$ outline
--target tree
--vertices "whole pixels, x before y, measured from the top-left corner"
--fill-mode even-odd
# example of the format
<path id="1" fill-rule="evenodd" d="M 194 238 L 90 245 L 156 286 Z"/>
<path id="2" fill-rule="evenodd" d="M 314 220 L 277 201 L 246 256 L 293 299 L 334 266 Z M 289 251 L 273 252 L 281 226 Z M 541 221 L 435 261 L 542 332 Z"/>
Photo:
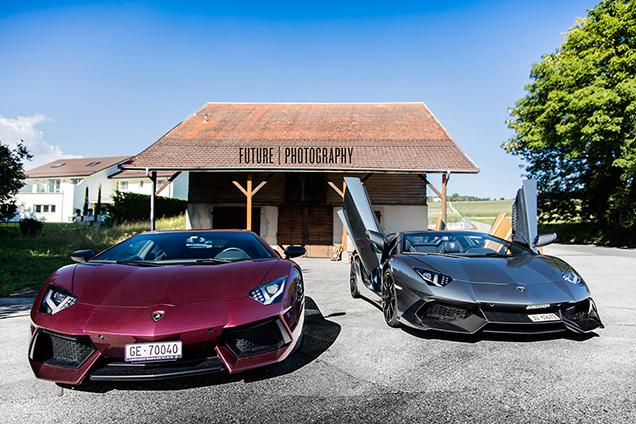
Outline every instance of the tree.
<path id="1" fill-rule="evenodd" d="M 0 141 L 0 221 L 7 221 L 15 215 L 17 208 L 15 196 L 24 185 L 25 173 L 24 175 L 22 160 L 31 160 L 32 156 L 25 147 L 22 140 L 15 149 L 10 150 L 8 146 Z"/>
<path id="2" fill-rule="evenodd" d="M 579 20 L 565 35 L 565 41 L 555 53 L 543 56 L 542 61 L 531 66 L 531 83 L 526 86 L 527 95 L 516 102 L 507 124 L 516 134 L 501 146 L 511 154 L 520 156 L 528 162 L 527 175 L 538 181 L 539 207 L 542 219 L 572 219 L 599 223 L 605 226 L 618 225 L 628 228 L 636 228 L 636 190 L 634 183 L 636 170 L 636 2 L 628 0 L 605 0 L 589 11 L 587 17 Z"/>
<path id="3" fill-rule="evenodd" d="M 88 185 L 85 190 L 85 195 L 83 209 L 83 214 L 84 216 L 88 215 L 89 203 L 89 190 Z"/>
<path id="4" fill-rule="evenodd" d="M 101 182 L 98 187 L 98 192 L 96 205 L 95 210 L 95 215 L 100 215 L 102 207 L 101 206 L 101 195 L 102 187 Z"/>

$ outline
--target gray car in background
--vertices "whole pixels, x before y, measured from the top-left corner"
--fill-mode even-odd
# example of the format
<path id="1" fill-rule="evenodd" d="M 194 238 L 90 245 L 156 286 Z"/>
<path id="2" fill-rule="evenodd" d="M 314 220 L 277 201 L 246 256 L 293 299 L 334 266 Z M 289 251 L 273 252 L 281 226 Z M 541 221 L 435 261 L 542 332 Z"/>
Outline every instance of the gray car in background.
<path id="1" fill-rule="evenodd" d="M 403 325 L 423 330 L 436 330 L 460 333 L 492 332 L 501 333 L 549 333 L 568 330 L 585 334 L 603 326 L 584 279 L 569 265 L 561 259 L 537 253 L 536 249 L 555 240 L 555 234 L 537 236 L 531 245 L 505 240 L 483 233 L 471 231 L 441 231 L 425 230 L 399 233 L 387 236 L 377 220 L 365 188 L 358 178 L 346 178 L 347 187 L 342 210 L 339 215 L 356 248 L 351 260 L 350 289 L 352 297 L 364 297 L 382 308 L 386 323 L 394 328 Z"/>

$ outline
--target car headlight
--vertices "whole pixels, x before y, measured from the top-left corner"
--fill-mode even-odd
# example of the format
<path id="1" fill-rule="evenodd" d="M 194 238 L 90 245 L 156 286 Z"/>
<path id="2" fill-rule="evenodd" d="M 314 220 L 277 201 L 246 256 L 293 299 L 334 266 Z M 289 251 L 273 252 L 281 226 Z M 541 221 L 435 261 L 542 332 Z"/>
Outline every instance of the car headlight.
<path id="1" fill-rule="evenodd" d="M 563 272 L 562 275 L 563 280 L 569 283 L 584 287 L 585 286 L 586 286 L 582 278 L 572 269 Z"/>
<path id="2" fill-rule="evenodd" d="M 40 312 L 53 315 L 76 303 L 77 297 L 66 290 L 50 284 L 45 294 L 40 308 Z"/>
<path id="3" fill-rule="evenodd" d="M 287 277 L 282 277 L 262 285 L 253 289 L 249 292 L 249 296 L 255 300 L 265 305 L 269 305 L 275 303 L 280 302 L 282 298 L 282 294 L 284 290 Z"/>
<path id="4" fill-rule="evenodd" d="M 447 285 L 454 280 L 452 278 L 438 273 L 418 268 L 414 268 L 415 270 L 429 286 L 434 286 L 443 287 Z"/>

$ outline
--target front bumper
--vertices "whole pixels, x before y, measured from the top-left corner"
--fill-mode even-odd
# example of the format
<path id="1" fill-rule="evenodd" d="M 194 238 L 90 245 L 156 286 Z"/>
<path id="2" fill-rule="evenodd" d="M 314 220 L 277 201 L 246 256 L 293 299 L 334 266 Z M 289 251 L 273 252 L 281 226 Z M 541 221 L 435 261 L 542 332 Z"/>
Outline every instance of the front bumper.
<path id="1" fill-rule="evenodd" d="M 568 330 L 580 333 L 587 333 L 604 327 L 599 317 L 596 305 L 590 297 L 579 302 L 565 302 L 552 304 L 540 309 L 527 309 L 525 305 L 489 304 L 480 304 L 460 302 L 444 299 L 426 300 L 422 299 L 414 303 L 402 314 L 400 322 L 411 327 L 424 330 L 435 330 L 470 334 L 481 332 L 516 334 L 542 334 L 558 332 Z M 541 321 L 532 321 L 531 316 L 538 314 L 545 314 L 557 318 Z"/>
<path id="2" fill-rule="evenodd" d="M 70 384 L 79 384 L 88 376 L 91 380 L 108 381 L 135 381 L 163 379 L 217 372 L 225 370 L 233 373 L 271 364 L 284 360 L 291 352 L 300 338 L 304 320 L 304 312 L 294 319 L 287 313 L 256 322 L 236 327 L 225 328 L 214 346 L 201 340 L 195 345 L 184 344 L 182 359 L 161 362 L 129 363 L 118 357 L 108 356 L 103 353 L 123 351 L 123 347 L 111 346 L 107 349 L 100 350 L 89 336 L 77 336 L 62 334 L 43 328 L 33 327 L 29 356 L 30 364 L 37 378 Z M 157 337 L 145 337 L 143 341 L 183 340 L 183 334 L 176 333 Z"/>

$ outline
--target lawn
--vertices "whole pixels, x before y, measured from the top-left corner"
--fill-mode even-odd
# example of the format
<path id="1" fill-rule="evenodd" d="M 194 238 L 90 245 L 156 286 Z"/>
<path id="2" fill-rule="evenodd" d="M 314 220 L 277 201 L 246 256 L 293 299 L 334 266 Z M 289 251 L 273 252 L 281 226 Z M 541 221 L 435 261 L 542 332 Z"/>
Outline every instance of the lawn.
<path id="1" fill-rule="evenodd" d="M 71 263 L 70 254 L 75 250 L 89 249 L 98 252 L 131 236 L 150 229 L 150 223 L 127 224 L 109 229 L 89 227 L 76 224 L 50 224 L 45 224 L 41 234 L 30 237 L 21 236 L 18 225 L 0 225 L 0 297 L 7 297 L 12 295 L 29 294 L 38 289 L 50 274 L 60 267 Z M 174 229 L 185 228 L 185 216 L 157 220 L 156 229 Z"/>

